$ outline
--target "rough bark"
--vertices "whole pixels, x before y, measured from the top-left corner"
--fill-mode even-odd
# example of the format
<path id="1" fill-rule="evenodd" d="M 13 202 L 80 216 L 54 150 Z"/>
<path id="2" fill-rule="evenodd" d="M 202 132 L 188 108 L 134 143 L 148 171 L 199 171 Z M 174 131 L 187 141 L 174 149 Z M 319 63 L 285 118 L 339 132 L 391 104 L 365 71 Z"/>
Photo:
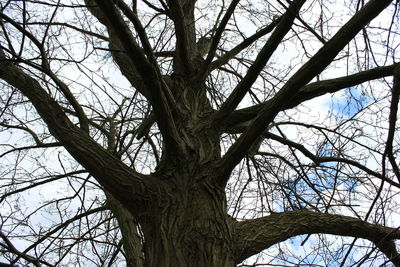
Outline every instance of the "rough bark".
<path id="1" fill-rule="evenodd" d="M 237 236 L 237 254 L 236 262 L 238 263 L 247 258 L 273 245 L 283 241 L 291 237 L 304 234 L 312 234 L 321 233 L 362 238 L 369 240 L 382 250 L 396 266 L 400 266 L 400 259 L 395 247 L 393 240 L 400 238 L 400 229 L 385 227 L 369 223 L 352 217 L 312 212 L 307 210 L 299 210 L 274 214 L 253 220 L 240 222 L 235 226 L 235 233 Z"/>
<path id="2" fill-rule="evenodd" d="M 234 258 L 232 247 L 232 242 L 231 225 L 227 222 L 228 218 L 226 212 L 223 190 L 217 189 L 206 181 L 198 183 L 189 183 L 183 180 L 191 180 L 191 178 L 181 176 L 175 190 L 168 201 L 161 203 L 159 207 L 150 211 L 139 218 L 145 238 L 145 246 L 146 266 L 194 266 L 198 267 L 209 266 L 233 266 Z"/>

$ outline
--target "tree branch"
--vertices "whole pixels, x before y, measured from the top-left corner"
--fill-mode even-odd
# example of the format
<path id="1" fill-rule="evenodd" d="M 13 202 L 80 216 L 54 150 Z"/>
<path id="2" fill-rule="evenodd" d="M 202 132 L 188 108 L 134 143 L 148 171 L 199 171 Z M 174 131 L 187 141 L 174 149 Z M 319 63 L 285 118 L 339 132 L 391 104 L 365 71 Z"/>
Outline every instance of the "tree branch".
<path id="1" fill-rule="evenodd" d="M 69 23 L 57 22 L 52 22 L 50 26 L 61 26 L 72 29 L 73 30 L 81 33 L 85 35 L 86 36 L 92 36 L 101 40 L 105 41 L 109 41 L 109 38 L 103 35 L 97 33 L 91 32 L 93 31 L 86 30 L 70 24 Z M 25 24 L 28 25 L 48 25 L 48 23 L 42 22 L 29 22 Z"/>
<path id="2" fill-rule="evenodd" d="M 211 42 L 210 48 L 209 50 L 205 61 L 201 67 L 199 73 L 199 77 L 201 78 L 205 77 L 208 72 L 208 69 L 214 56 L 217 49 L 218 44 L 228 22 L 235 10 L 237 5 L 238 4 L 240 0 L 233 0 L 230 4 L 223 18 L 222 19 L 220 24 L 217 28 Z"/>
<path id="3" fill-rule="evenodd" d="M 216 69 L 227 63 L 228 61 L 234 57 L 244 49 L 251 45 L 253 43 L 260 38 L 266 35 L 274 30 L 281 20 L 282 16 L 270 23 L 269 25 L 258 31 L 251 36 L 245 39 L 239 44 L 218 58 L 218 59 L 211 63 L 211 65 L 209 71 Z"/>
<path id="4" fill-rule="evenodd" d="M 6 198 L 12 195 L 31 189 L 41 185 L 48 184 L 48 183 L 72 176 L 77 175 L 75 174 L 87 173 L 87 171 L 85 170 L 77 170 L 79 171 L 74 171 L 69 173 L 56 175 L 44 177 L 39 180 L 41 181 L 37 181 L 40 179 L 35 179 L 35 182 L 27 186 L 13 190 L 13 191 L 3 193 L 1 197 L 0 198 L 0 204 Z"/>
<path id="5" fill-rule="evenodd" d="M 329 93 L 334 93 L 347 88 L 358 85 L 364 82 L 385 77 L 392 76 L 395 68 L 400 65 L 400 63 L 396 63 L 388 66 L 378 67 L 350 75 L 322 81 L 311 83 L 300 89 L 295 95 L 291 101 L 284 102 L 281 111 L 292 108 L 306 101 L 323 95 Z M 233 133 L 242 132 L 245 130 L 246 122 L 248 122 L 255 118 L 256 116 L 262 109 L 271 104 L 272 100 L 267 100 L 266 102 L 246 108 L 234 111 L 223 123 L 223 132 Z"/>
<path id="6" fill-rule="evenodd" d="M 277 135 L 268 132 L 264 134 L 265 138 L 269 138 L 273 140 L 277 141 L 290 147 L 299 150 L 304 155 L 311 160 L 317 165 L 322 163 L 333 162 L 341 162 L 355 167 L 363 171 L 368 174 L 380 179 L 400 189 L 400 184 L 395 182 L 379 173 L 370 169 L 357 161 L 346 158 L 338 157 L 321 157 L 317 156 L 302 145 Z M 260 152 L 258 153 L 261 155 L 264 153 Z"/>
<path id="7" fill-rule="evenodd" d="M 400 170 L 393 153 L 393 142 L 396 129 L 397 116 L 398 110 L 398 106 L 400 95 L 400 65 L 394 70 L 393 79 L 392 97 L 391 99 L 389 119 L 389 124 L 388 137 L 387 137 L 385 153 L 388 157 L 389 161 L 398 180 L 400 183 Z"/>
<path id="8" fill-rule="evenodd" d="M 237 254 L 236 263 L 239 263 L 245 259 L 273 245 L 292 237 L 304 234 L 318 234 L 316 233 L 355 237 L 366 239 L 372 242 L 383 251 L 390 260 L 397 266 L 400 266 L 400 259 L 397 252 L 393 246 L 393 239 L 400 239 L 400 230 L 397 228 L 391 228 L 369 223 L 359 219 L 347 216 L 313 212 L 306 210 L 299 210 L 280 213 L 275 213 L 265 217 L 250 220 L 237 223 L 235 229 L 235 233 L 237 237 Z"/>
<path id="9" fill-rule="evenodd" d="M 279 45 L 292 26 L 295 18 L 303 4 L 305 3 L 305 0 L 296 0 L 298 1 L 293 1 L 291 5 L 284 15 L 273 33 L 259 53 L 256 59 L 249 69 L 244 77 L 235 88 L 228 98 L 223 104 L 220 109 L 215 115 L 214 120 L 214 124 L 219 124 L 235 110 L 236 108 L 258 77 L 260 73 Z"/>
<path id="10" fill-rule="evenodd" d="M 138 88 L 143 88 L 142 92 L 150 102 L 156 115 L 158 125 L 163 135 L 166 146 L 171 148 L 170 151 L 180 151 L 180 137 L 177 131 L 172 114 L 172 110 L 175 105 L 173 96 L 163 79 L 154 59 L 151 63 L 134 39 L 127 25 L 123 20 L 115 6 L 112 2 L 101 0 L 96 0 L 98 7 L 91 7 L 90 10 L 107 28 L 110 34 L 115 36 L 110 38 L 110 42 L 115 39 L 120 46 L 125 50 L 127 57 L 131 60 L 127 62 L 125 58 L 116 61 L 125 65 L 125 63 L 134 65 L 141 83 Z M 142 41 L 146 43 L 144 35 Z M 91 0 L 85 1 L 91 4 Z M 130 66 L 124 66 L 125 69 Z M 149 46 L 146 50 L 150 50 Z M 141 26 L 135 25 L 139 28 Z"/>
<path id="11" fill-rule="evenodd" d="M 123 207 L 121 203 L 109 194 L 105 194 L 107 195 L 107 205 L 110 209 L 114 215 L 118 222 L 122 235 L 123 248 L 126 253 L 127 267 L 144 267 L 144 260 L 143 249 L 140 236 L 137 229 L 137 226 L 131 213 Z"/>
<path id="12" fill-rule="evenodd" d="M 37 81 L 25 73 L 5 58 L 4 54 L 0 49 L 0 78 L 9 84 L 19 89 L 23 95 L 28 98 L 48 127 L 51 133 L 67 150 L 77 161 L 89 171 L 106 190 L 125 203 L 135 203 L 131 200 L 142 201 L 148 197 L 149 190 L 153 188 L 158 188 L 155 178 L 138 174 L 113 155 L 107 151 L 98 144 L 85 132 L 73 124 L 62 110 L 58 103 L 53 99 L 49 95 L 41 86 Z M 140 206 L 139 202 L 134 204 Z"/>
<path id="13" fill-rule="evenodd" d="M 94 2 L 94 0 L 88 0 L 84 2 L 87 4 L 87 8 L 91 13 L 99 22 L 105 26 L 108 32 L 109 50 L 114 60 L 120 69 L 122 74 L 126 77 L 133 87 L 135 87 L 139 92 L 145 96 L 149 94 L 143 86 L 143 81 L 137 69 L 136 64 L 127 56 L 124 48 L 116 33 L 113 29 L 106 17 L 103 13 L 97 6 Z M 130 37 L 132 34 L 129 29 L 125 29 L 129 34 Z"/>
<path id="14" fill-rule="evenodd" d="M 120 0 L 116 0 L 117 5 L 128 19 L 132 22 L 135 28 L 135 29 L 139 36 L 140 40 L 145 52 L 147 57 L 154 68 L 158 69 L 157 63 L 154 55 L 153 50 L 150 44 L 146 33 L 136 13 L 134 13 L 126 3 Z"/>
<path id="15" fill-rule="evenodd" d="M 22 258 L 28 262 L 32 263 L 34 265 L 39 267 L 43 265 L 40 264 L 43 264 L 47 266 L 56 266 L 38 258 L 36 258 L 27 254 L 24 252 L 20 252 L 14 245 L 8 237 L 1 231 L 0 232 L 0 238 L 2 238 L 4 240 L 5 244 L 5 249 L 9 252 L 16 255 L 20 258 Z M 16 266 L 12 264 L 8 265 L 4 265 L 7 266 Z M 0 264 L 4 264 L 2 263 L 0 263 Z"/>
<path id="16" fill-rule="evenodd" d="M 55 82 L 59 89 L 61 91 L 77 113 L 81 128 L 88 133 L 89 131 L 89 121 L 84 111 L 72 93 L 67 85 L 62 81 L 52 72 L 50 68 L 50 64 L 45 50 L 43 45 L 44 39 L 42 43 L 32 34 L 12 19 L 7 16 L 3 13 L 0 13 L 0 17 L 11 24 L 25 36 L 26 36 L 36 45 L 40 52 L 42 63 L 40 67 L 38 67 L 42 72 L 46 74 Z M 15 54 L 13 55 L 19 58 L 19 55 Z"/>
<path id="17" fill-rule="evenodd" d="M 230 148 L 219 163 L 219 169 L 221 172 L 220 184 L 226 184 L 228 175 L 247 153 L 248 149 L 252 146 L 263 133 L 265 129 L 273 120 L 277 114 L 281 111 L 283 106 L 287 103 L 295 102 L 294 96 L 298 94 L 299 90 L 303 87 L 326 68 L 343 48 L 356 36 L 358 32 L 389 5 L 393 1 L 389 0 L 371 0 L 348 21 L 317 53 L 294 74 L 286 83 L 278 93 L 269 101 L 268 105 L 264 105 L 256 117 L 239 138 Z"/>
<path id="18" fill-rule="evenodd" d="M 87 212 L 81 213 L 71 218 L 66 220 L 47 232 L 39 238 L 32 244 L 25 249 L 23 253 L 28 253 L 28 252 L 36 247 L 54 234 L 59 231 L 66 228 L 68 226 L 72 223 L 83 218 L 87 217 L 92 214 L 106 210 L 109 207 L 103 206 L 95 208 L 85 211 Z"/>
<path id="19" fill-rule="evenodd" d="M 167 0 L 168 6 L 168 15 L 174 23 L 176 40 L 176 45 L 174 61 L 174 68 L 175 72 L 189 76 L 193 73 L 193 67 L 192 60 L 193 54 L 195 50 L 195 42 L 196 44 L 195 36 L 194 13 L 194 1 L 192 0 L 183 1 L 173 0 Z"/>

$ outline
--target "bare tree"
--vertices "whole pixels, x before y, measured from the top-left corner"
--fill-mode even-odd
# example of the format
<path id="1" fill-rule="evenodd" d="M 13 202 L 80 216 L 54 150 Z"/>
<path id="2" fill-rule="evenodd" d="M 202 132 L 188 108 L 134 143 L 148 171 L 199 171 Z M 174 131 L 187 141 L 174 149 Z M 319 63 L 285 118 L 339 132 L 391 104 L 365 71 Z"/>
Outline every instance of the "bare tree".
<path id="1" fill-rule="evenodd" d="M 400 238 L 398 211 L 400 172 L 397 159 L 400 150 L 397 120 L 400 83 L 399 47 L 400 43 L 399 2 L 393 0 L 345 1 L 299 0 L 243 1 L 145 0 L 141 1 L 105 0 L 10 0 L 1 2 L 0 25 L 1 130 L 0 165 L 1 189 L 0 260 L 2 266 L 216 266 L 332 266 L 400 264 L 396 241 Z"/>

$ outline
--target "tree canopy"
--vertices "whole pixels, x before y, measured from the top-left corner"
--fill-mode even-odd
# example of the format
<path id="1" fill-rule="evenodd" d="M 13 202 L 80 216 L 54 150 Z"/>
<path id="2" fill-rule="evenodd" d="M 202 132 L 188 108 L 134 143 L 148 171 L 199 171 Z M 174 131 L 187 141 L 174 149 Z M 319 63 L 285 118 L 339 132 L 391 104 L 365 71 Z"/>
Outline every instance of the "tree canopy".
<path id="1" fill-rule="evenodd" d="M 400 93 L 400 21 L 398 0 L 257 0 L 206 1 L 186 0 L 9 0 L 1 2 L 0 7 L 0 266 L 126 266 L 130 267 L 195 266 L 376 266 L 389 264 L 400 267 L 399 242 L 400 138 L 398 134 L 397 116 Z"/>

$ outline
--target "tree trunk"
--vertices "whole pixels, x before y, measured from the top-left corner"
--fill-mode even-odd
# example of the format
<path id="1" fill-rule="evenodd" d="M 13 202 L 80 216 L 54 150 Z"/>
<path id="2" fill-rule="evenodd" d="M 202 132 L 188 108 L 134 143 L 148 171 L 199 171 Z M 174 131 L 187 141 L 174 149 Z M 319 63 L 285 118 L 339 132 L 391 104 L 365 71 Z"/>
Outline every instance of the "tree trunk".
<path id="1" fill-rule="evenodd" d="M 144 248 L 146 261 L 145 266 L 152 267 L 165 267 L 170 266 L 176 267 L 183 266 L 214 267 L 234 266 L 233 247 L 230 218 L 226 215 L 226 208 L 223 190 L 218 189 L 203 181 L 199 183 L 177 186 L 169 199 L 166 201 L 155 203 L 149 208 L 148 212 L 144 212 L 139 218 L 145 240 Z"/>
<path id="2" fill-rule="evenodd" d="M 164 153 L 158 168 L 154 174 L 163 185 L 160 193 L 153 194 L 147 202 L 148 206 L 139 208 L 132 211 L 140 226 L 144 236 L 144 245 L 145 267 L 183 266 L 214 267 L 234 266 L 234 243 L 231 229 L 233 221 L 227 214 L 224 188 L 216 183 L 215 161 L 221 158 L 218 134 L 207 122 L 212 111 L 211 106 L 202 88 L 206 85 L 198 84 L 189 84 L 180 80 L 166 77 L 166 82 L 176 101 L 174 120 L 181 139 L 178 146 L 181 150 Z"/>

